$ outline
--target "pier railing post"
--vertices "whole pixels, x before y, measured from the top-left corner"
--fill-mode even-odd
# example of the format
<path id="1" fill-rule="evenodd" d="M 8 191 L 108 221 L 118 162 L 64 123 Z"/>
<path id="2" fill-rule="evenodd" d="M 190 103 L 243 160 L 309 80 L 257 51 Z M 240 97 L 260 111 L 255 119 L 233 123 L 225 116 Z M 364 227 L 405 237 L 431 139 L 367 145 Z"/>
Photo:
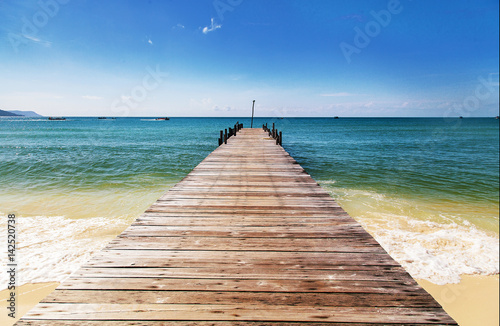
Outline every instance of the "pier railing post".
<path id="1" fill-rule="evenodd" d="M 243 124 L 238 121 L 237 121 L 233 128 L 228 128 L 220 131 L 219 146 L 223 144 L 227 144 L 228 139 L 233 136 L 236 136 L 238 131 L 239 131 L 243 128 Z"/>
<path id="2" fill-rule="evenodd" d="M 279 145 L 282 146 L 282 133 L 280 130 L 279 135 Z"/>

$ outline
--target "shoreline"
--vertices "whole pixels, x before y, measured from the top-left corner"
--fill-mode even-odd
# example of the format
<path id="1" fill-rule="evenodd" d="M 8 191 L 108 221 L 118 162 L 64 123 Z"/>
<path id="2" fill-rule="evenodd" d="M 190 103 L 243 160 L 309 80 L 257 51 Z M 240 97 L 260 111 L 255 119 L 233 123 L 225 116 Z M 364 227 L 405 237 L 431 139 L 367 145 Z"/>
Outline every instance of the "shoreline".
<path id="1" fill-rule="evenodd" d="M 455 284 L 437 285 L 425 280 L 415 280 L 442 305 L 446 312 L 462 326 L 494 326 L 499 324 L 499 275 L 488 276 L 476 275 L 463 275 L 461 283 Z M 54 282 L 25 284 L 18 288 L 18 302 L 15 320 L 7 316 L 7 302 L 8 294 L 8 290 L 4 290 L 0 291 L 0 310 L 4 312 L 0 316 L 0 324 L 7 326 L 12 325 L 36 305 L 56 289 L 60 283 Z"/>

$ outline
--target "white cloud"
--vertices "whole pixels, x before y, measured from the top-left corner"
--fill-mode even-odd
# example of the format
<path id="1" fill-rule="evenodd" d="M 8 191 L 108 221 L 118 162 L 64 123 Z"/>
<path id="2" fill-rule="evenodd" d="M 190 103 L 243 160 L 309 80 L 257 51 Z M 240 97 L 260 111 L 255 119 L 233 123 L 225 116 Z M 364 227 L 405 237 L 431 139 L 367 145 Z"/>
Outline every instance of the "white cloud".
<path id="1" fill-rule="evenodd" d="M 147 39 L 149 40 L 147 42 L 152 45 L 153 45 L 153 43 L 151 39 Z"/>
<path id="2" fill-rule="evenodd" d="M 27 39 L 35 43 L 43 45 L 47 47 L 50 47 L 52 44 L 52 42 L 42 40 L 36 37 L 29 35 L 23 34 L 22 36 Z"/>
<path id="3" fill-rule="evenodd" d="M 85 95 L 83 96 L 82 97 L 82 98 L 90 100 L 100 100 L 103 98 L 98 96 Z"/>
<path id="4" fill-rule="evenodd" d="M 208 33 L 216 30 L 222 27 L 222 25 L 219 25 L 214 22 L 214 18 L 211 18 L 211 24 L 210 28 L 208 27 L 204 27 L 202 31 L 203 31 L 204 34 L 208 34 Z"/>
<path id="5" fill-rule="evenodd" d="M 203 108 L 207 108 L 211 106 L 213 102 L 214 101 L 210 98 L 204 98 L 200 100 L 194 99 L 190 99 L 190 106 L 194 107 Z"/>
<path id="6" fill-rule="evenodd" d="M 219 108 L 218 106 L 214 106 L 213 109 L 215 111 L 219 111 L 228 112 L 232 111 L 232 108 L 228 106 L 227 106 L 223 108 Z"/>
<path id="7" fill-rule="evenodd" d="M 180 24 L 176 24 L 178 25 L 172 27 L 172 29 L 185 29 L 185 26 L 179 23 Z"/>

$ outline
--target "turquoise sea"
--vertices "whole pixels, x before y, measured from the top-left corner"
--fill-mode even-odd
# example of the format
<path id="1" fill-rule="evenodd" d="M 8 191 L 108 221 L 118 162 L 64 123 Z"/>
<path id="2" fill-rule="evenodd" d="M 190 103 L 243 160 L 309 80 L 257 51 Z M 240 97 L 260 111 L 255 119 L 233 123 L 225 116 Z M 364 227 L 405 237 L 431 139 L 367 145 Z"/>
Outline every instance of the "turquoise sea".
<path id="1" fill-rule="evenodd" d="M 460 274 L 499 274 L 499 120 L 492 118 L 443 119 L 437 118 L 255 118 L 253 127 L 275 123 L 277 128 L 283 131 L 283 146 L 299 163 L 415 277 L 441 284 L 460 281 Z M 240 122 L 249 128 L 250 118 L 173 118 L 169 121 L 156 121 L 151 118 L 130 118 L 104 119 L 75 117 L 62 121 L 49 121 L 43 118 L 0 118 L 0 216 L 15 212 L 19 223 L 21 282 L 60 281 L 125 228 L 170 187 L 179 181 L 215 148 L 220 130 Z M 2 230 L 6 222 L 2 217 Z"/>

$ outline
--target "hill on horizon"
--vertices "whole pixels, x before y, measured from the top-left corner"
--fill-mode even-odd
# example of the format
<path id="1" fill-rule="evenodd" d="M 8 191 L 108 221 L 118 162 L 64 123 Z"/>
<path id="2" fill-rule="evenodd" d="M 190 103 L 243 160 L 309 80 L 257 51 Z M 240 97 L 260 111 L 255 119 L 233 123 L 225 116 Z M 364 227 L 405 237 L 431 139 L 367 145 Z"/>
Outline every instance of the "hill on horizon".
<path id="1" fill-rule="evenodd" d="M 43 116 L 33 111 L 28 111 L 14 110 L 10 110 L 6 112 L 8 112 L 13 113 L 17 115 L 28 117 L 43 117 Z"/>
<path id="2" fill-rule="evenodd" d="M 5 111 L 0 109 L 0 116 L 22 116 L 20 115 L 9 111 Z"/>

